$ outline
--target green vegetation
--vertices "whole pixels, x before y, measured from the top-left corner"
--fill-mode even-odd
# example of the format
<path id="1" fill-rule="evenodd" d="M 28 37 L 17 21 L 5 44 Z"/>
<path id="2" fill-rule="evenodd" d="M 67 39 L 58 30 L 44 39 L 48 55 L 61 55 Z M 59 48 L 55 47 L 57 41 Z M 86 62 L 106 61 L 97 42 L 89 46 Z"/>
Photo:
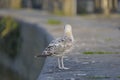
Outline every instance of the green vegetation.
<path id="1" fill-rule="evenodd" d="M 88 79 L 95 80 L 108 79 L 112 77 L 107 76 L 87 76 Z"/>
<path id="2" fill-rule="evenodd" d="M 106 38 L 105 41 L 112 41 L 114 39 L 110 38 Z"/>
<path id="3" fill-rule="evenodd" d="M 47 23 L 51 25 L 60 25 L 62 22 L 58 20 L 54 19 L 48 19 Z"/>
<path id="4" fill-rule="evenodd" d="M 96 52 L 92 51 L 85 51 L 87 52 L 83 52 L 83 54 L 119 54 L 120 52 L 106 52 L 102 51 L 104 52 L 100 51 L 94 51 Z"/>
<path id="5" fill-rule="evenodd" d="M 90 80 L 98 80 L 105 79 L 109 79 L 113 77 L 107 76 L 85 76 L 85 78 L 88 78 Z M 120 76 L 115 77 L 118 78 L 120 79 Z"/>
<path id="6" fill-rule="evenodd" d="M 14 58 L 16 56 L 18 49 L 19 44 L 18 44 L 20 40 L 20 24 L 17 23 L 14 19 L 9 16 L 5 17 L 3 17 L 0 21 L 0 50 L 3 51 L 11 57 Z"/>
<path id="7" fill-rule="evenodd" d="M 117 76 L 117 78 L 120 78 L 120 76 Z"/>
<path id="8" fill-rule="evenodd" d="M 5 17 L 1 20 L 0 21 L 0 37 L 4 37 L 12 31 L 16 29 L 18 26 L 17 22 L 15 22 L 12 18 L 8 16 L 9 17 Z"/>

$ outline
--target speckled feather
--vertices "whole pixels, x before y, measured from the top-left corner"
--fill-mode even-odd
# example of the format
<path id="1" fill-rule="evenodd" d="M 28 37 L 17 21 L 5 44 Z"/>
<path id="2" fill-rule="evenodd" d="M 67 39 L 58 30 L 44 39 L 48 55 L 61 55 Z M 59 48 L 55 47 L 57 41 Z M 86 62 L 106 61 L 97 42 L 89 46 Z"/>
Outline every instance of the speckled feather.
<path id="1" fill-rule="evenodd" d="M 66 53 L 67 53 L 72 50 L 72 48 L 74 40 L 72 33 L 72 29 L 71 25 L 66 25 L 64 29 L 64 33 L 63 37 L 58 38 L 52 41 L 51 42 L 48 46 L 46 49 L 45 47 L 45 49 L 42 54 L 41 54 L 35 57 L 39 57 L 44 56 L 42 57 L 47 56 L 62 56 Z"/>
<path id="2" fill-rule="evenodd" d="M 57 56 L 58 58 L 58 68 L 61 69 L 70 69 L 64 66 L 64 64 L 63 57 L 64 59 L 64 54 L 65 54 L 72 50 L 73 46 L 74 38 L 73 39 L 72 29 L 71 25 L 67 24 L 68 25 L 65 25 L 64 29 L 64 33 L 63 37 L 58 38 L 52 41 L 51 42 L 48 46 L 43 52 L 43 53 L 37 56 L 34 57 L 40 57 L 53 56 Z"/>
<path id="3" fill-rule="evenodd" d="M 66 53 L 70 51 L 71 50 L 73 41 L 72 40 L 70 37 L 64 36 L 65 37 L 54 39 L 56 40 L 53 40 L 43 52 L 42 55 L 50 55 L 61 56 L 65 54 L 63 53 Z"/>

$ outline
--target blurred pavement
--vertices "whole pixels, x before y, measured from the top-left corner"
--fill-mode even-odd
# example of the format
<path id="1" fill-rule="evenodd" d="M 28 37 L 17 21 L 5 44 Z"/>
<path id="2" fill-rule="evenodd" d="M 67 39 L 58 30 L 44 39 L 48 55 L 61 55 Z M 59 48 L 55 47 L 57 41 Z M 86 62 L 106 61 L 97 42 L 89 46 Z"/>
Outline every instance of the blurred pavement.
<path id="1" fill-rule="evenodd" d="M 106 18 L 104 17 L 100 17 L 96 18 L 95 16 L 86 16 L 88 17 L 80 16 L 73 16 L 69 17 L 61 16 L 56 16 L 43 11 L 27 10 L 0 10 L 0 14 L 3 15 L 10 15 L 18 19 L 20 19 L 27 22 L 36 24 L 40 26 L 43 26 L 49 33 L 55 37 L 55 38 L 63 35 L 63 29 L 65 24 L 71 24 L 73 27 L 73 34 L 76 41 L 74 50 L 69 54 L 67 56 L 64 61 L 66 66 L 71 68 L 68 70 L 59 70 L 57 67 L 57 58 L 53 57 L 47 57 L 45 64 L 41 73 L 38 78 L 38 80 L 99 80 L 120 80 L 120 54 L 92 54 L 86 55 L 81 53 L 87 51 L 95 51 L 114 52 L 120 52 L 120 17 L 115 17 L 109 18 L 111 17 Z M 59 25 L 51 25 L 47 24 L 47 21 L 50 19 L 54 19 L 59 20 L 63 23 Z"/>

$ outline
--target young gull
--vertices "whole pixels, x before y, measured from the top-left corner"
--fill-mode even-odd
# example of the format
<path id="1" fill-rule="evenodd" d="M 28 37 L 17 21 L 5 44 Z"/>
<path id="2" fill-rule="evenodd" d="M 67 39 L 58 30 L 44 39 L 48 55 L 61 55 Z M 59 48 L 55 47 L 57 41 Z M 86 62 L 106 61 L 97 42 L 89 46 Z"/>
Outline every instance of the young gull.
<path id="1" fill-rule="evenodd" d="M 50 43 L 46 49 L 44 50 L 42 54 L 36 56 L 34 57 L 38 57 L 53 56 L 57 56 L 58 58 L 58 68 L 61 69 L 70 69 L 64 66 L 64 62 L 63 59 L 65 54 L 70 52 L 72 50 L 73 46 L 74 38 L 73 39 L 72 29 L 71 25 L 67 24 L 66 24 L 64 28 L 64 35 L 63 36 L 56 39 L 50 42 Z"/>

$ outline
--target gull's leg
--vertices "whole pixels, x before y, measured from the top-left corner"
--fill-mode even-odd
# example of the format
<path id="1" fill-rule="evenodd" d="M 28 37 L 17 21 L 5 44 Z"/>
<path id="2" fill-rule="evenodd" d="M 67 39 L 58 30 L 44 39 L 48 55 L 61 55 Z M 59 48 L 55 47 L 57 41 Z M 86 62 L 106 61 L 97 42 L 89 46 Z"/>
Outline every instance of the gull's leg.
<path id="1" fill-rule="evenodd" d="M 62 69 L 61 65 L 60 60 L 61 57 L 58 57 L 58 68 L 61 69 Z"/>
<path id="2" fill-rule="evenodd" d="M 62 55 L 61 59 L 62 69 L 70 69 L 66 67 L 64 65 L 63 57 L 64 58 Z"/>

